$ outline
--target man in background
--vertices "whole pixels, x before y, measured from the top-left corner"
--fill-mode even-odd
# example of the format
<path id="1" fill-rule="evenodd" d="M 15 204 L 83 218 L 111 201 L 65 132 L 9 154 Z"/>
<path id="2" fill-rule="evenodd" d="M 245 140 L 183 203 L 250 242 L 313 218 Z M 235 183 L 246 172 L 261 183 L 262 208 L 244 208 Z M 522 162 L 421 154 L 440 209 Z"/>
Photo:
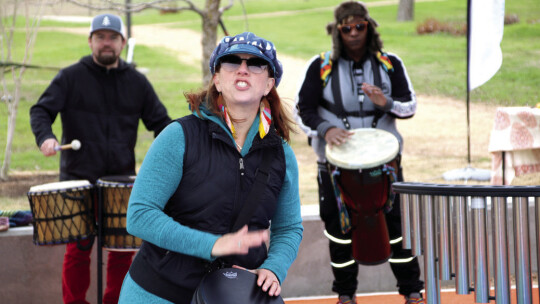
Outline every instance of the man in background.
<path id="1" fill-rule="evenodd" d="M 60 160 L 60 180 L 87 180 L 94 184 L 98 178 L 113 175 L 135 175 L 135 150 L 139 120 L 140 118 L 148 130 L 154 131 L 155 136 L 171 121 L 166 109 L 159 99 L 147 78 L 119 57 L 126 43 L 124 25 L 120 17 L 110 14 L 102 14 L 93 18 L 88 39 L 91 55 L 83 57 L 80 61 L 60 71 L 30 111 L 30 123 L 38 146 L 44 156 L 55 155 L 60 145 L 51 127 L 59 112 L 62 120 L 62 143 L 66 144 L 77 138 L 81 143 L 80 150 L 62 150 Z M 64 259 L 62 277 L 63 303 L 87 303 L 86 294 L 90 284 L 90 263 L 91 245 L 89 250 L 82 250 L 77 247 L 77 243 L 67 243 Z M 107 262 L 107 282 L 102 303 L 117 303 L 122 282 L 130 266 L 134 252 L 109 251 Z M 86 245 L 91 241 L 85 240 L 80 245 Z"/>

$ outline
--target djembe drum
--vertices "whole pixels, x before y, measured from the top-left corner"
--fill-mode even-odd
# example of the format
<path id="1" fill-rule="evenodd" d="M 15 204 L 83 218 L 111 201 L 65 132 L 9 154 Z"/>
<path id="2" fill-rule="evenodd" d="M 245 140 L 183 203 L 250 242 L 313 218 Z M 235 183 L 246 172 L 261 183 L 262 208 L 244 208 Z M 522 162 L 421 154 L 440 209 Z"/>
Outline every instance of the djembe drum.
<path id="1" fill-rule="evenodd" d="M 371 128 L 353 129 L 354 133 L 347 142 L 339 146 L 326 146 L 326 154 L 335 188 L 341 199 L 347 206 L 350 211 L 350 217 L 352 229 L 352 256 L 359 264 L 370 265 L 380 264 L 387 261 L 391 255 L 389 235 L 385 217 L 384 209 L 391 207 L 391 183 L 397 169 L 397 163 L 395 159 L 399 151 L 399 144 L 397 138 L 392 134 L 383 130 Z"/>
<path id="2" fill-rule="evenodd" d="M 94 237 L 96 232 L 93 204 L 94 200 L 93 185 L 86 180 L 74 180 L 43 184 L 31 187 L 27 194 L 29 201 L 33 218 L 32 223 L 34 227 L 33 242 L 38 245 L 50 245 L 63 244 L 88 239 Z"/>
<path id="3" fill-rule="evenodd" d="M 133 251 L 139 249 L 142 243 L 142 239 L 136 237 L 129 234 L 126 229 L 126 217 L 129 199 L 135 178 L 135 176 L 106 176 L 97 180 L 96 185 L 101 192 L 102 208 L 102 217 L 103 247 L 111 251 Z"/>

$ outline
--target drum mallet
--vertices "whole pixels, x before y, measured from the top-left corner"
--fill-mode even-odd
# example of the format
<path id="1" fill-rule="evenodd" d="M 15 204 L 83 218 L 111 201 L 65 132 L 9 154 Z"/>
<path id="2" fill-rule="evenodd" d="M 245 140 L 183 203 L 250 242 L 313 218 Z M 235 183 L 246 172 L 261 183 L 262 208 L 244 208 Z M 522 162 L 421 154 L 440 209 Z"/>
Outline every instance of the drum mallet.
<path id="1" fill-rule="evenodd" d="M 56 151 L 71 149 L 75 150 L 79 150 L 81 146 L 81 142 L 80 141 L 75 139 L 70 144 L 60 145 L 62 146 L 57 146 L 53 149 Z"/>

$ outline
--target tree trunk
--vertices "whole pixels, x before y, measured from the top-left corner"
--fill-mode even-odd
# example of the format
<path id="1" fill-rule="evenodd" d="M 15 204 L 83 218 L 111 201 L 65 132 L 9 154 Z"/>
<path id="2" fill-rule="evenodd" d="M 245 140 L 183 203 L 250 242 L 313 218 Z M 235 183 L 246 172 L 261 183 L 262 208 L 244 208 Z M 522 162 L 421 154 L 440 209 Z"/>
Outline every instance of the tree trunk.
<path id="1" fill-rule="evenodd" d="M 414 0 L 400 0 L 399 5 L 397 19 L 397 21 L 410 21 L 414 20 Z"/>
<path id="2" fill-rule="evenodd" d="M 13 98 L 6 98 L 6 103 L 8 110 L 8 116 L 7 137 L 4 158 L 0 172 L 0 180 L 7 180 L 9 175 L 9 170 L 11 161 L 12 147 L 13 139 L 15 130 L 17 113 L 18 107 L 18 101 L 17 96 Z M 16 86 L 20 86 L 20 81 L 17 81 Z M 12 71 L 13 74 L 16 71 Z"/>
<path id="3" fill-rule="evenodd" d="M 202 16 L 202 35 L 201 39 L 203 56 L 202 57 L 203 85 L 205 87 L 210 83 L 212 75 L 210 74 L 209 67 L 209 60 L 212 53 L 217 43 L 217 30 L 222 13 L 219 11 L 220 0 L 208 0 L 206 3 L 205 13 Z"/>

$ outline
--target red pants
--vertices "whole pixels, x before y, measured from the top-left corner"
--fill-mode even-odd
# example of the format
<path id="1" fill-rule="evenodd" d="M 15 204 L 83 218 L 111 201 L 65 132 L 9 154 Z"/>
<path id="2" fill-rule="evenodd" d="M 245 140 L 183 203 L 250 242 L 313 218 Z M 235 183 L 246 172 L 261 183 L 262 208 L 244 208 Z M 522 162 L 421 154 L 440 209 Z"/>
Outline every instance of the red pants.
<path id="1" fill-rule="evenodd" d="M 90 285 L 90 259 L 91 249 L 84 251 L 77 248 L 77 243 L 68 243 L 66 246 L 66 252 L 64 257 L 62 279 L 63 302 L 67 304 L 90 304 L 86 300 L 86 293 Z M 130 267 L 134 252 L 121 252 L 109 251 L 106 270 L 106 286 L 103 298 L 103 304 L 114 304 L 118 303 L 119 295 L 123 280 Z M 82 246 L 90 242 L 87 240 L 81 242 Z"/>

